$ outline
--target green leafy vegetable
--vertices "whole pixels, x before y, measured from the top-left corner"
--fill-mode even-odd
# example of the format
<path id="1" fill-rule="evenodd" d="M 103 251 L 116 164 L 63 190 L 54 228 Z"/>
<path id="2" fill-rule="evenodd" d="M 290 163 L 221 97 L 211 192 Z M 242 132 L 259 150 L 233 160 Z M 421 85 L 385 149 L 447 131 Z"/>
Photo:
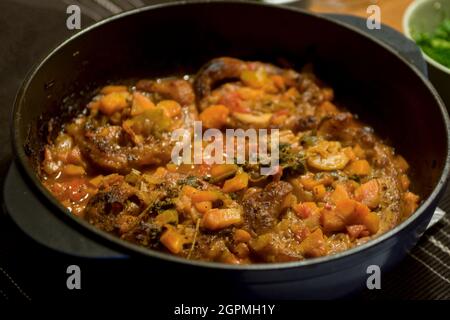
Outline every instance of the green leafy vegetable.
<path id="1" fill-rule="evenodd" d="M 305 161 L 306 157 L 305 154 L 297 149 L 292 148 L 289 144 L 280 144 L 279 155 L 279 161 L 282 168 L 284 172 L 289 173 L 304 173 L 306 170 Z"/>
<path id="2" fill-rule="evenodd" d="M 450 19 L 446 19 L 431 33 L 419 33 L 413 36 L 416 42 L 427 55 L 441 64 L 449 68 L 450 68 Z"/>

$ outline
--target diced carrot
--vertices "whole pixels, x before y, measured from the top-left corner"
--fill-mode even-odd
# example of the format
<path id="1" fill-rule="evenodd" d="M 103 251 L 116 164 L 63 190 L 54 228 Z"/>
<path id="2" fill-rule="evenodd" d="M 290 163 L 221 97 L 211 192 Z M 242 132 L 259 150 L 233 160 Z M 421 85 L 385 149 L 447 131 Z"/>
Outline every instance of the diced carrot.
<path id="1" fill-rule="evenodd" d="M 292 99 L 296 98 L 300 96 L 300 93 L 298 91 L 295 87 L 290 87 L 283 95 L 284 97 L 288 99 Z"/>
<path id="2" fill-rule="evenodd" d="M 215 208 L 210 210 L 203 215 L 202 224 L 203 227 L 210 230 L 217 230 L 225 228 L 232 225 L 242 223 L 242 217 L 240 209 L 235 208 L 219 209 Z"/>
<path id="3" fill-rule="evenodd" d="M 326 189 L 324 185 L 323 184 L 319 184 L 313 188 L 313 193 L 318 200 L 320 200 L 324 198 L 326 194 Z"/>
<path id="4" fill-rule="evenodd" d="M 63 169 L 63 173 L 64 175 L 73 176 L 80 176 L 85 174 L 86 173 L 85 169 L 81 166 L 70 164 L 66 164 Z"/>
<path id="5" fill-rule="evenodd" d="M 195 208 L 200 212 L 203 213 L 205 213 L 211 209 L 212 209 L 212 202 L 210 201 L 201 201 L 203 202 L 198 202 L 194 203 Z"/>
<path id="6" fill-rule="evenodd" d="M 343 184 L 337 184 L 334 191 L 332 193 L 330 197 L 332 202 L 336 204 L 338 201 L 346 199 L 349 199 L 349 195 L 346 188 Z"/>
<path id="7" fill-rule="evenodd" d="M 346 153 L 345 154 L 350 160 L 351 161 L 355 160 L 356 156 L 353 150 L 353 148 L 349 147 L 347 147 L 342 149 L 342 152 Z"/>
<path id="8" fill-rule="evenodd" d="M 227 119 L 230 111 L 226 106 L 222 105 L 212 105 L 207 108 L 199 115 L 199 119 L 201 120 L 204 127 L 207 128 L 215 128 L 219 129 L 223 127 L 227 123 Z"/>
<path id="9" fill-rule="evenodd" d="M 244 86 L 238 89 L 234 92 L 232 93 L 236 93 L 239 98 L 243 100 L 259 100 L 264 94 L 263 90 L 259 89 L 256 89 Z M 232 108 L 232 112 L 233 111 L 239 112 L 239 110 L 233 110 Z M 231 107 L 229 105 L 225 104 L 227 107 Z"/>
<path id="10" fill-rule="evenodd" d="M 342 231 L 345 227 L 346 223 L 343 217 L 335 211 L 333 210 L 327 209 L 323 209 L 321 212 L 321 223 L 325 232 L 335 232 Z"/>
<path id="11" fill-rule="evenodd" d="M 98 111 L 98 108 L 99 110 L 101 104 L 100 100 L 96 100 L 98 101 L 92 101 L 88 103 L 87 108 L 91 110 L 90 111 L 92 114 L 94 111 Z"/>
<path id="12" fill-rule="evenodd" d="M 355 200 L 356 200 L 366 205 L 371 209 L 376 208 L 379 204 L 381 200 L 381 196 L 380 187 L 379 183 L 377 179 L 373 179 L 363 184 L 355 190 Z"/>
<path id="13" fill-rule="evenodd" d="M 311 191 L 312 191 L 314 187 L 320 184 L 327 185 L 331 184 L 333 182 L 333 178 L 329 175 L 325 175 L 321 178 L 316 180 L 313 176 L 307 175 L 300 177 L 300 182 L 306 190 Z"/>
<path id="14" fill-rule="evenodd" d="M 177 224 L 179 220 L 178 212 L 176 210 L 172 209 L 168 209 L 160 213 L 156 216 L 155 221 L 156 223 L 162 226 L 169 224 Z"/>
<path id="15" fill-rule="evenodd" d="M 178 167 L 177 166 L 177 165 L 173 163 L 169 163 L 166 165 L 166 169 L 170 172 L 176 172 Z"/>
<path id="16" fill-rule="evenodd" d="M 322 231 L 319 229 L 317 229 L 309 235 L 301 242 L 300 247 L 300 248 L 302 252 L 305 257 L 316 257 L 323 256 L 327 254 L 327 249 L 323 235 Z"/>
<path id="17" fill-rule="evenodd" d="M 102 182 L 104 178 L 104 176 L 103 175 L 99 175 L 95 177 L 90 180 L 89 181 L 90 184 L 96 187 L 99 187 Z"/>
<path id="18" fill-rule="evenodd" d="M 250 251 L 247 244 L 243 242 L 239 242 L 233 249 L 233 251 L 236 256 L 242 259 L 247 258 L 249 255 Z"/>
<path id="19" fill-rule="evenodd" d="M 301 179 L 300 177 L 300 182 L 306 190 L 311 191 L 312 191 L 315 186 L 321 183 L 320 182 L 320 181 L 314 179 L 309 177 L 302 177 Z"/>
<path id="20" fill-rule="evenodd" d="M 115 92 L 124 92 L 128 91 L 128 90 L 127 86 L 121 85 L 108 85 L 104 87 L 103 87 L 100 92 L 102 94 L 107 94 Z"/>
<path id="21" fill-rule="evenodd" d="M 357 160 L 352 162 L 347 166 L 345 170 L 348 174 L 352 175 L 363 176 L 370 175 L 371 171 L 371 167 L 368 161 L 363 159 L 364 160 Z"/>
<path id="22" fill-rule="evenodd" d="M 199 191 L 199 190 L 189 185 L 184 185 L 182 189 L 182 193 L 187 196 L 190 197 Z"/>
<path id="23" fill-rule="evenodd" d="M 357 202 L 351 199 L 341 199 L 343 200 L 338 200 L 336 203 L 336 210 L 339 214 L 344 220 L 344 221 L 348 221 L 352 216 L 357 204 Z"/>
<path id="24" fill-rule="evenodd" d="M 407 161 L 400 155 L 397 155 L 394 160 L 394 162 L 399 170 L 400 170 L 400 172 L 404 173 L 409 169 L 409 165 Z"/>
<path id="25" fill-rule="evenodd" d="M 375 234 L 378 232 L 380 223 L 380 219 L 378 215 L 377 214 L 373 212 L 369 212 L 363 219 L 362 221 L 371 234 Z"/>
<path id="26" fill-rule="evenodd" d="M 366 227 L 363 225 L 351 225 L 346 227 L 347 232 L 350 237 L 351 242 L 352 241 L 360 237 L 361 236 L 366 236 L 365 232 L 363 231 L 367 231 Z"/>
<path id="27" fill-rule="evenodd" d="M 370 209 L 365 205 L 359 202 L 355 201 L 355 203 L 354 212 L 349 220 L 349 223 L 354 224 L 362 224 L 362 219 L 363 221 L 364 217 L 370 213 Z"/>
<path id="28" fill-rule="evenodd" d="M 142 94 L 137 92 L 136 91 L 133 95 L 133 102 L 130 114 L 133 116 L 139 115 L 143 113 L 148 110 L 155 108 L 155 106 L 153 102 L 149 98 Z"/>
<path id="29" fill-rule="evenodd" d="M 100 98 L 100 104 L 99 108 L 101 112 L 107 115 L 112 115 L 112 114 L 125 108 L 128 106 L 128 99 L 130 98 L 130 94 L 127 92 L 112 92 Z"/>
<path id="30" fill-rule="evenodd" d="M 158 167 L 152 174 L 148 174 L 144 175 L 146 182 L 153 185 L 160 184 L 165 180 L 165 177 L 167 173 L 168 172 L 166 168 L 162 167 Z M 136 172 L 139 174 L 138 172 L 140 171 Z"/>
<path id="31" fill-rule="evenodd" d="M 238 169 L 237 165 L 233 164 L 216 164 L 211 167 L 210 171 L 211 177 L 217 181 L 231 176 L 236 173 L 237 169 Z"/>
<path id="32" fill-rule="evenodd" d="M 164 112 L 167 117 L 172 118 L 179 115 L 181 112 L 181 107 L 179 103 L 173 100 L 163 100 L 158 103 L 157 106 L 163 108 Z"/>
<path id="33" fill-rule="evenodd" d="M 303 202 L 298 204 L 293 208 L 295 212 L 300 218 L 304 219 L 308 218 L 314 214 L 314 213 L 319 211 L 319 209 L 316 203 L 314 202 Z"/>
<path id="34" fill-rule="evenodd" d="M 274 240 L 274 233 L 269 232 L 258 236 L 250 241 L 250 246 L 254 251 L 258 252 L 262 252 L 265 248 L 269 247 Z"/>
<path id="35" fill-rule="evenodd" d="M 311 229 L 308 227 L 303 227 L 293 230 L 292 231 L 296 240 L 301 242 L 307 238 L 311 233 Z M 316 230 L 317 228 L 313 229 Z"/>
<path id="36" fill-rule="evenodd" d="M 353 151 L 356 157 L 359 157 L 357 158 L 362 159 L 366 157 L 365 153 L 364 148 L 363 150 L 359 144 L 357 144 L 353 147 Z"/>
<path id="37" fill-rule="evenodd" d="M 281 205 L 281 206 L 282 211 L 283 209 L 290 208 L 294 207 L 297 203 L 297 198 L 294 194 L 290 193 L 287 195 L 286 195 Z"/>
<path id="38" fill-rule="evenodd" d="M 200 202 L 209 201 L 213 202 L 219 199 L 220 199 L 220 195 L 218 191 L 212 190 L 198 190 L 192 194 L 191 197 L 191 198 L 194 203 L 196 202 Z"/>
<path id="39" fill-rule="evenodd" d="M 170 251 L 175 254 L 177 254 L 182 251 L 184 243 L 185 243 L 185 238 L 177 231 L 175 227 L 171 226 L 166 226 L 168 227 L 166 231 L 164 231 L 164 232 L 160 238 L 160 242 Z"/>
<path id="40" fill-rule="evenodd" d="M 243 172 L 238 174 L 233 178 L 225 181 L 225 182 L 222 189 L 226 193 L 228 193 L 238 191 L 243 189 L 247 187 L 248 185 L 249 177 L 247 173 Z"/>
<path id="41" fill-rule="evenodd" d="M 276 87 L 281 90 L 284 90 L 285 88 L 285 82 L 283 77 L 279 75 L 274 75 L 270 77 Z"/>
<path id="42" fill-rule="evenodd" d="M 219 261 L 224 263 L 231 264 L 241 264 L 241 261 L 232 253 L 228 250 L 225 250 L 221 255 L 219 259 Z"/>
<path id="43" fill-rule="evenodd" d="M 410 185 L 410 181 L 409 177 L 405 174 L 402 174 L 399 179 L 400 179 L 400 185 L 403 191 L 404 191 L 408 190 Z"/>
<path id="44" fill-rule="evenodd" d="M 319 105 L 316 110 L 316 114 L 319 116 L 332 115 L 338 113 L 338 110 L 336 106 L 330 101 L 326 101 Z"/>
<path id="45" fill-rule="evenodd" d="M 234 232 L 234 236 L 233 238 L 235 242 L 247 242 L 251 240 L 251 236 L 250 233 L 243 229 L 238 229 Z"/>
<path id="46" fill-rule="evenodd" d="M 279 111 L 278 111 L 273 114 L 270 120 L 270 123 L 274 125 L 282 125 L 286 120 L 289 114 L 289 110 L 284 109 Z"/>
<path id="47" fill-rule="evenodd" d="M 355 208 L 352 217 L 348 220 L 348 224 L 359 224 L 363 225 L 368 229 L 371 234 L 375 234 L 378 231 L 379 227 L 380 220 L 377 214 L 370 211 L 368 207 L 362 203 L 356 202 Z"/>
<path id="48" fill-rule="evenodd" d="M 322 88 L 322 93 L 324 100 L 326 100 L 330 101 L 334 99 L 334 93 L 333 89 L 329 87 L 324 87 L 326 88 Z"/>
<path id="49" fill-rule="evenodd" d="M 371 212 L 367 206 L 359 202 L 349 199 L 345 199 L 337 201 L 335 210 L 323 209 L 322 212 L 321 221 L 325 231 L 332 232 L 342 231 L 347 225 L 364 225 L 371 234 L 375 234 L 379 228 L 380 219 L 376 213 Z"/>
<path id="50" fill-rule="evenodd" d="M 420 199 L 419 196 L 411 192 L 407 192 L 403 195 L 402 199 L 403 203 L 403 215 L 404 217 L 408 217 L 417 209 L 418 205 Z"/>
<path id="51" fill-rule="evenodd" d="M 240 78 L 241 80 L 244 84 L 253 88 L 261 88 L 263 87 L 270 81 L 264 68 L 259 68 L 253 71 L 251 70 L 243 70 L 241 73 Z"/>

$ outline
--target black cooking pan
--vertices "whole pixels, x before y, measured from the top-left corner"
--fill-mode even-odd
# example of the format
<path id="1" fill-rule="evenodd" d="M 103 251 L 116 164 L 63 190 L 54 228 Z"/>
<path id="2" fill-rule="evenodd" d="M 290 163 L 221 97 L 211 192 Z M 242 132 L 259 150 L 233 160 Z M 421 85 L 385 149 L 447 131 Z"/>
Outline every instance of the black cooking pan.
<path id="1" fill-rule="evenodd" d="M 212 282 L 239 288 L 239 293 L 267 297 L 328 298 L 342 296 L 366 285 L 368 265 L 377 265 L 384 271 L 399 261 L 418 240 L 430 219 L 444 190 L 449 170 L 449 120 L 444 106 L 433 88 L 420 72 L 387 46 L 353 28 L 328 19 L 296 9 L 233 1 L 199 1 L 155 6 L 124 13 L 97 24 L 81 32 L 55 49 L 27 77 L 16 99 L 13 121 L 13 143 L 18 163 L 33 189 L 58 217 L 87 236 L 109 246 L 168 272 L 183 272 L 184 278 L 194 278 L 196 284 Z M 36 167 L 42 157 L 42 148 L 46 140 L 48 119 L 57 116 L 61 123 L 75 114 L 80 106 L 90 100 L 92 90 L 107 83 L 125 79 L 192 73 L 210 58 L 224 55 L 276 63 L 280 58 L 298 67 L 312 62 L 318 75 L 335 89 L 338 101 L 360 116 L 363 121 L 372 125 L 380 135 L 394 145 L 399 153 L 405 156 L 411 165 L 414 190 L 423 200 L 421 206 L 408 220 L 375 240 L 337 255 L 291 263 L 238 266 L 187 260 L 159 252 L 151 251 L 120 240 L 95 228 L 84 221 L 73 217 L 42 185 L 36 175 Z"/>

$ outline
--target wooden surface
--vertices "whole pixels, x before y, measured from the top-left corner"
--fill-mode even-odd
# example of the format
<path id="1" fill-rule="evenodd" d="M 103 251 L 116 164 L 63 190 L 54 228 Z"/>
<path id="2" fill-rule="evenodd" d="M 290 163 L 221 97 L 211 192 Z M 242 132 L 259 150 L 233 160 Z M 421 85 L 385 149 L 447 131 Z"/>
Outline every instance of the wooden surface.
<path id="1" fill-rule="evenodd" d="M 341 7 L 326 5 L 322 4 L 327 1 L 321 0 L 312 0 L 312 10 L 318 12 L 332 12 L 350 14 L 365 17 L 369 16 L 366 12 L 367 7 L 371 4 L 375 4 L 381 7 L 381 22 L 390 26 L 402 32 L 402 19 L 404 12 L 408 6 L 414 0 L 378 0 L 372 1 L 368 0 L 361 4 L 357 4 Z M 342 1 L 346 0 L 339 0 Z"/>

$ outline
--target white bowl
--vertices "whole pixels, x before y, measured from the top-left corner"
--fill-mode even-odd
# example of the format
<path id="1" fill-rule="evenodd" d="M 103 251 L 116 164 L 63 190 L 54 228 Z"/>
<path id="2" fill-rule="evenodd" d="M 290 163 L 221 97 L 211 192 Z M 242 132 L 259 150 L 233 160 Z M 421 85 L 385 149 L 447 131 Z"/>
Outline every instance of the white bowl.
<path id="1" fill-rule="evenodd" d="M 404 14 L 402 23 L 404 32 L 407 37 L 414 41 L 412 34 L 414 29 L 420 32 L 431 32 L 441 23 L 445 16 L 450 19 L 450 0 L 414 0 L 408 7 Z M 422 51 L 423 55 L 427 62 L 436 68 L 450 75 L 450 69 L 433 59 Z"/>

